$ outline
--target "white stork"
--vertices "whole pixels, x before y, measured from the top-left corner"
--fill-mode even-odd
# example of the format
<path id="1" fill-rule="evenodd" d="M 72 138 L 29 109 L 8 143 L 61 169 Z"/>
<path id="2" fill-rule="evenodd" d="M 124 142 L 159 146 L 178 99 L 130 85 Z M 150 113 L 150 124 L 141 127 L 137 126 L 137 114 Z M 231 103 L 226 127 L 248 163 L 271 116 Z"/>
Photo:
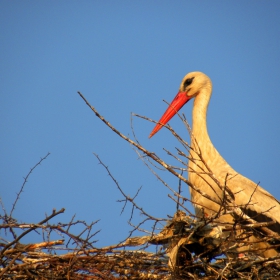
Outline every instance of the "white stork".
<path id="1" fill-rule="evenodd" d="M 203 174 L 202 170 L 210 169 L 216 179 L 220 182 L 220 186 L 227 186 L 233 195 L 234 204 L 240 207 L 243 212 L 257 222 L 263 222 L 274 221 L 275 223 L 268 227 L 273 231 L 280 234 L 280 202 L 268 192 L 249 179 L 236 172 L 224 159 L 215 148 L 210 139 L 207 129 L 207 110 L 212 92 L 212 84 L 210 78 L 202 72 L 191 72 L 184 77 L 179 88 L 178 93 L 151 133 L 149 137 L 151 137 L 161 129 L 190 99 L 194 98 L 194 103 L 192 115 L 192 124 L 190 158 L 188 166 L 188 174 L 190 183 L 204 193 L 215 199 L 216 202 L 205 197 L 190 187 L 191 198 L 194 205 L 196 214 L 199 216 L 205 215 L 210 216 L 215 215 L 220 209 L 224 194 L 224 190 L 220 188 L 213 178 L 205 173 Z M 230 214 L 219 217 L 222 222 L 234 222 Z M 261 254 L 267 257 L 277 255 L 276 250 L 270 249 Z M 260 242 L 257 248 L 264 248 L 266 245 Z M 203 161 L 198 156 L 200 150 Z"/>

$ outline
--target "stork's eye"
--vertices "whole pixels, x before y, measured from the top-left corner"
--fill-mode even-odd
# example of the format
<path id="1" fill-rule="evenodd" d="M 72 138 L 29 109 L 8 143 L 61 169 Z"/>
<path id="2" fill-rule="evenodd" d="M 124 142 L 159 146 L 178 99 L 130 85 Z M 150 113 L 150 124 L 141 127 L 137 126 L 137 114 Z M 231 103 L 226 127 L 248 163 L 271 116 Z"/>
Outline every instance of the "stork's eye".
<path id="1" fill-rule="evenodd" d="M 194 78 L 194 77 L 190 78 L 189 78 L 185 80 L 184 84 L 184 88 L 185 88 L 191 84 Z"/>

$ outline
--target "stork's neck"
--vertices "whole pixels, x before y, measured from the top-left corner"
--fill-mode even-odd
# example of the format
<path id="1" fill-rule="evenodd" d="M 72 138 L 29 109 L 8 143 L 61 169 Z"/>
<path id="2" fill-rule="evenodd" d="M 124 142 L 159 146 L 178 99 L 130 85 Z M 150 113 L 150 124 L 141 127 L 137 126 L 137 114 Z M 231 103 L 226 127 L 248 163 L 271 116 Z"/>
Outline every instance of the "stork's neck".
<path id="1" fill-rule="evenodd" d="M 211 95 L 211 93 L 212 89 L 210 84 L 209 84 L 202 89 L 195 98 L 194 103 L 192 117 L 192 128 L 193 126 L 192 132 L 193 136 L 196 140 L 202 150 L 210 148 L 208 147 L 213 145 L 208 134 L 207 127 L 207 110 Z"/>

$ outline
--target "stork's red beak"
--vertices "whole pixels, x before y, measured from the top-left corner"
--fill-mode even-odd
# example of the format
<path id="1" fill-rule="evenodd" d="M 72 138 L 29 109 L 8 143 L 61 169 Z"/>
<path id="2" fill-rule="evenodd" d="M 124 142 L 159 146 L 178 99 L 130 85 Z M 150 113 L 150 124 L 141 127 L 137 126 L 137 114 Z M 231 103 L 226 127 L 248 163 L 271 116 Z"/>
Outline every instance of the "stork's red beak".
<path id="1" fill-rule="evenodd" d="M 149 138 L 150 138 L 160 130 L 183 106 L 183 105 L 187 103 L 191 98 L 190 96 L 187 96 L 186 92 L 178 92 L 178 93 L 169 106 L 166 111 L 161 118 L 154 128 L 152 132 L 150 133 Z"/>

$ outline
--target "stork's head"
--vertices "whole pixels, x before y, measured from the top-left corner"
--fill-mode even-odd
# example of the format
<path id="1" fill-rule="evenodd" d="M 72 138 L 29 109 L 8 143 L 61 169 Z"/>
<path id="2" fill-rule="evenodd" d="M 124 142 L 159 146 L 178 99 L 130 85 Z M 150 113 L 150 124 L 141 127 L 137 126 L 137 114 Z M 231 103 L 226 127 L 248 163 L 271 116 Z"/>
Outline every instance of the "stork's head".
<path id="1" fill-rule="evenodd" d="M 201 72 L 190 72 L 183 78 L 179 88 L 179 92 L 183 92 L 188 96 L 191 98 L 195 97 L 201 90 L 202 89 L 210 85 L 211 85 L 211 81 L 209 77 L 203 73 Z"/>
<path id="2" fill-rule="evenodd" d="M 207 88 L 211 88 L 211 81 L 208 76 L 201 72 L 189 72 L 183 79 L 180 85 L 178 93 L 170 104 L 166 111 L 161 118 L 149 136 L 149 139 L 162 128 L 162 126 L 166 124 L 189 100 L 196 97 L 200 93 L 202 89 Z M 211 94 L 211 90 L 207 91 Z"/>

